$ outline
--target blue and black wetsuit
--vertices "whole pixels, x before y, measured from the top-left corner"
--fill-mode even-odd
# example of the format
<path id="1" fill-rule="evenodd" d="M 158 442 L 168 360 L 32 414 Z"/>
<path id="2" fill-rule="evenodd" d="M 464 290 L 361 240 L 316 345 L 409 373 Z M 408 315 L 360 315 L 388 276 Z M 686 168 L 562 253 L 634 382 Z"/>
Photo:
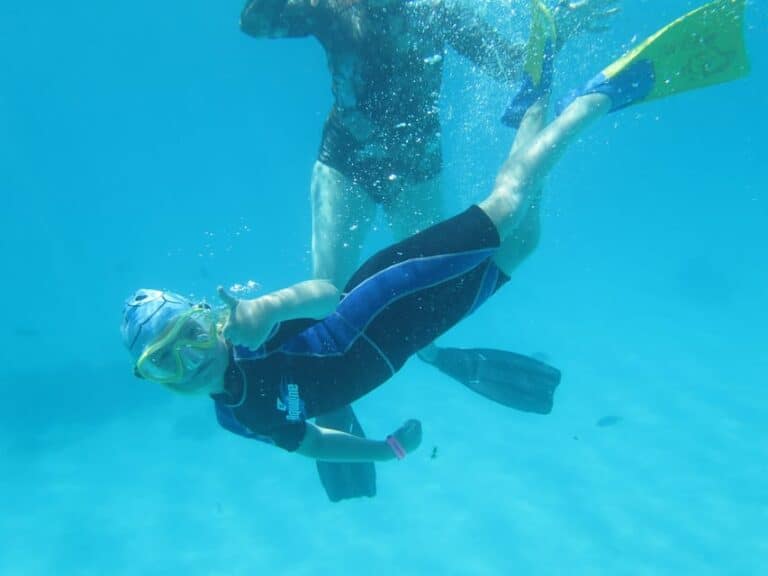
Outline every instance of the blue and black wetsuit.
<path id="1" fill-rule="evenodd" d="M 406 184 L 416 184 L 436 178 L 442 167 L 438 106 L 443 70 L 443 57 L 447 44 L 499 81 L 511 83 L 520 76 L 523 46 L 506 40 L 471 8 L 473 1 L 441 0 L 395 0 L 377 3 L 366 0 L 318 0 L 313 7 L 311 0 L 249 0 L 241 14 L 241 27 L 248 34 L 259 37 L 316 37 L 325 49 L 332 80 L 334 104 L 325 124 L 318 159 L 363 187 L 378 202 L 386 203 Z"/>
<path id="2" fill-rule="evenodd" d="M 225 392 L 214 396 L 219 423 L 233 432 L 272 443 L 294 451 L 305 436 L 305 420 L 350 404 L 386 381 L 403 366 L 406 360 L 471 313 L 509 279 L 491 260 L 499 245 L 499 235 L 484 211 L 474 206 L 465 212 L 377 253 L 360 267 L 348 284 L 335 312 L 322 320 L 297 320 L 283 323 L 261 348 L 254 351 L 235 346 L 225 380 Z"/>

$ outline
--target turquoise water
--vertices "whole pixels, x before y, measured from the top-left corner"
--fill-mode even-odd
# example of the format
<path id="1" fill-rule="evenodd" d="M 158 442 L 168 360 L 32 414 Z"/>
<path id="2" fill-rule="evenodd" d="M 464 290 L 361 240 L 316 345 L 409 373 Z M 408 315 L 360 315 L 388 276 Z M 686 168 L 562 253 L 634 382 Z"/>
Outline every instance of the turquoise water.
<path id="1" fill-rule="evenodd" d="M 219 430 L 209 402 L 177 398 L 134 378 L 118 332 L 122 302 L 138 286 L 164 287 L 212 299 L 216 285 L 257 281 L 266 291 L 306 278 L 310 271 L 308 182 L 330 96 L 323 53 L 314 41 L 256 41 L 237 32 L 238 2 L 167 4 L 139 0 L 133 3 L 3 3 L 0 7 L 0 249 L 6 317 L 0 381 L 0 575 L 41 575 L 440 574 L 760 574 L 768 572 L 768 431 L 766 416 L 768 246 L 765 159 L 768 17 L 764 3 L 750 4 L 747 19 L 753 74 L 744 81 L 639 107 L 604 120 L 571 149 L 548 181 L 542 245 L 503 292 L 444 339 L 445 344 L 491 346 L 545 355 L 565 373 L 552 415 L 541 418 L 492 405 L 415 361 L 356 408 L 370 436 L 382 437 L 408 417 L 420 417 L 426 430 L 423 448 L 403 462 L 379 465 L 379 495 L 373 500 L 329 504 L 308 461 Z M 497 123 L 508 93 L 450 54 L 443 98 L 448 213 L 483 197 L 512 136 Z M 558 70 L 558 91 L 582 82 L 623 50 L 633 36 L 642 37 L 697 3 L 628 1 L 610 33 L 571 45 Z M 525 30 L 525 18 L 494 2 L 488 16 L 513 33 Z M 370 240 L 369 251 L 389 240 L 383 226 Z"/>

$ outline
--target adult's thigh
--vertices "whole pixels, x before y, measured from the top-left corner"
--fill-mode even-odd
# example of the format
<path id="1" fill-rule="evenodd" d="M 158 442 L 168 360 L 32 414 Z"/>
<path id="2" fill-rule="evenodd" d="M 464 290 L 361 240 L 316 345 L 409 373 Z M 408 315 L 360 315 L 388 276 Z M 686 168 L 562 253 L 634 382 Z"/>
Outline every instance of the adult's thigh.
<path id="1" fill-rule="evenodd" d="M 401 191 L 388 203 L 384 207 L 389 224 L 396 239 L 400 240 L 437 223 L 443 218 L 443 201 L 441 189 L 441 180 L 439 176 L 430 180 L 415 184 L 404 185 Z"/>
<path id="2" fill-rule="evenodd" d="M 313 167 L 311 187 L 312 221 L 312 253 L 314 277 L 331 280 L 338 287 L 344 286 L 358 264 L 362 243 L 371 227 L 376 208 L 375 204 L 360 187 L 354 184 L 340 172 L 319 161 Z"/>

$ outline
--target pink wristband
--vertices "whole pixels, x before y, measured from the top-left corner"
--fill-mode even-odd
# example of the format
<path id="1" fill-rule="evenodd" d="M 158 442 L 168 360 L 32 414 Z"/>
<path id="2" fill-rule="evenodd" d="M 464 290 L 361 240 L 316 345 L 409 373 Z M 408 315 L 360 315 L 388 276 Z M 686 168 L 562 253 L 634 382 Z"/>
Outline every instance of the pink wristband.
<path id="1" fill-rule="evenodd" d="M 389 445 L 397 459 L 400 460 L 404 459 L 407 453 L 406 451 L 400 443 L 394 436 L 391 435 L 386 437 L 386 443 Z"/>

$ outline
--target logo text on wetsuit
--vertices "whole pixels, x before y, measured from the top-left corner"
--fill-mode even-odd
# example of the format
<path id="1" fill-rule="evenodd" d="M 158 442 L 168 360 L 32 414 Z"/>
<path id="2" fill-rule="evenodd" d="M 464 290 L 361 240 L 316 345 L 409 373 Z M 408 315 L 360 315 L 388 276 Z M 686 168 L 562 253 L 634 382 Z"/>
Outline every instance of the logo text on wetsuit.
<path id="1" fill-rule="evenodd" d="M 284 386 L 281 394 L 282 398 L 277 398 L 277 409 L 283 411 L 287 411 L 286 419 L 290 421 L 298 421 L 302 419 L 302 403 L 299 392 L 299 385 L 290 383 Z"/>

